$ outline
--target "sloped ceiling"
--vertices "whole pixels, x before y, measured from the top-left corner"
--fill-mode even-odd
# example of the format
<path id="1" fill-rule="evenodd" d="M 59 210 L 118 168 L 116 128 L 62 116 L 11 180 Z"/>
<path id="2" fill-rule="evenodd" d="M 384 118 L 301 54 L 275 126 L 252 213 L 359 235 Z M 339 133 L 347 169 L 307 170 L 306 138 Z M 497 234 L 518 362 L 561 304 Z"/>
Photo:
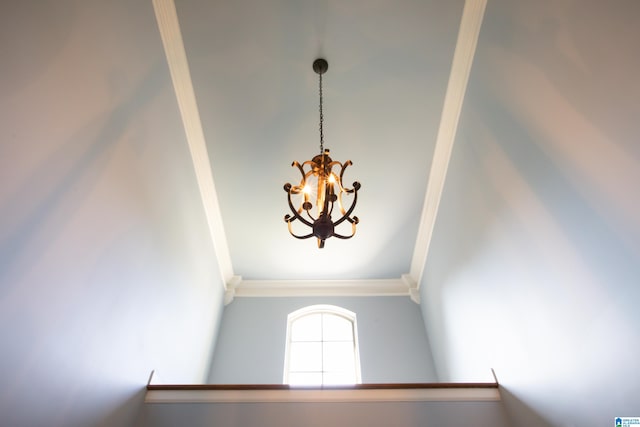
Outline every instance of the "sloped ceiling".
<path id="1" fill-rule="evenodd" d="M 385 285 L 387 293 L 409 294 L 419 284 L 455 130 L 485 5 L 482 1 L 468 2 L 463 13 L 462 2 L 352 3 L 348 5 L 339 2 L 287 4 L 283 2 L 215 4 L 204 2 L 177 2 L 157 0 L 154 4 L 202 192 L 227 289 L 232 293 L 238 289 L 247 292 L 247 280 L 264 292 L 266 287 L 306 281 L 300 292 L 309 293 L 308 281 L 329 293 L 345 292 L 344 282 L 376 295 Z M 364 215 L 355 239 L 344 241 L 330 240 L 323 250 L 315 249 L 315 241 L 298 241 L 289 236 L 282 218 L 287 209 L 282 184 L 296 178 L 297 171 L 284 166 L 292 160 L 303 161 L 318 152 L 317 78 L 310 65 L 317 56 L 329 59 L 329 71 L 325 76 L 325 146 L 334 148 L 332 155 L 335 160 L 350 153 L 356 165 L 348 172 L 364 185 L 357 208 Z M 210 165 L 200 162 L 208 154 Z"/>
<path id="2" fill-rule="evenodd" d="M 395 279 L 409 271 L 427 179 L 463 3 L 459 2 L 352 2 L 255 2 L 247 1 L 216 3 L 200 1 L 176 3 L 197 98 L 235 274 L 247 279 Z M 336 160 L 355 162 L 344 178 L 361 182 L 363 186 L 356 212 L 361 219 L 356 238 L 348 241 L 328 240 L 325 248 L 319 251 L 314 240 L 299 241 L 289 236 L 282 216 L 288 212 L 283 184 L 298 179 L 298 172 L 290 166 L 292 160 L 305 161 L 318 152 L 318 82 L 310 64 L 320 55 L 329 61 L 329 70 L 324 79 L 326 144 Z M 424 17 L 438 16 L 437 22 L 426 24 Z"/>

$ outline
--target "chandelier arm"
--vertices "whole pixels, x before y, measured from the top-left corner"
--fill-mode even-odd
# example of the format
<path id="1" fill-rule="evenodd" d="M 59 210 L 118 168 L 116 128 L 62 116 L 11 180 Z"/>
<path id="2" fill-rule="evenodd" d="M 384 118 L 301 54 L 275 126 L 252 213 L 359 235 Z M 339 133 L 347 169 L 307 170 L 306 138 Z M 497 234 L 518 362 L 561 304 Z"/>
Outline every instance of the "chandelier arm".
<path id="1" fill-rule="evenodd" d="M 306 212 L 308 217 L 314 222 L 318 219 L 314 217 L 313 216 L 310 211 L 311 210 L 307 210 L 304 212 Z M 307 225 L 312 226 L 312 225 L 307 224 Z"/>
<path id="2" fill-rule="evenodd" d="M 355 235 L 356 231 L 356 223 L 352 222 L 352 234 L 347 236 L 342 235 L 335 233 L 334 232 L 332 237 L 336 237 L 340 239 L 349 239 L 353 237 Z"/>
<path id="3" fill-rule="evenodd" d="M 303 167 L 307 165 L 311 166 L 309 167 L 314 167 L 312 166 L 316 163 L 312 160 L 306 160 L 308 161 L 304 161 L 301 165 Z M 296 161 L 295 163 L 297 163 Z M 303 174 L 304 176 L 304 173 Z"/>
<path id="4" fill-rule="evenodd" d="M 356 216 L 352 216 L 354 217 L 347 217 L 346 220 L 352 224 L 356 224 L 355 225 L 359 224 L 359 218 Z"/>
<path id="5" fill-rule="evenodd" d="M 352 164 L 351 160 L 347 160 L 343 165 L 341 165 L 340 180 L 341 184 L 343 180 L 343 175 L 345 171 L 348 166 L 352 165 Z M 344 190 L 350 193 L 354 190 L 351 189 L 346 189 Z"/>
<path id="6" fill-rule="evenodd" d="M 296 238 L 301 240 L 309 238 L 313 236 L 313 233 L 311 233 L 307 235 L 300 236 L 295 234 L 292 229 L 291 224 L 291 222 L 288 222 L 288 228 L 291 235 Z"/>
<path id="7" fill-rule="evenodd" d="M 305 162 L 301 165 L 296 161 L 295 160 L 292 164 L 292 167 L 296 167 L 299 169 L 304 181 L 305 175 L 305 173 L 303 167 L 306 162 Z"/>
<path id="8" fill-rule="evenodd" d="M 329 175 L 335 175 L 335 184 L 337 184 L 339 188 L 340 192 L 342 192 L 346 191 L 343 186 L 342 183 L 342 173 L 343 175 L 342 169 L 344 168 L 341 162 L 337 161 L 333 161 L 329 164 L 328 169 L 331 171 Z M 341 170 L 341 171 L 340 175 L 337 174 L 332 172 L 332 168 L 335 166 L 340 166 Z"/>
<path id="9" fill-rule="evenodd" d="M 334 207 L 337 201 L 337 203 L 340 211 L 340 215 L 343 215 L 345 212 L 343 207 L 341 198 L 343 190 L 341 185 L 339 181 L 335 183 L 334 184 L 334 185 L 338 184 L 338 190 L 339 190 L 337 194 L 333 191 L 333 186 L 331 189 L 330 195 L 332 196 L 330 200 L 331 206 L 330 210 L 329 211 L 329 218 L 332 215 Z"/>
<path id="10" fill-rule="evenodd" d="M 289 192 L 287 197 L 289 206 L 293 214 L 295 219 L 299 219 L 301 222 L 310 227 L 313 227 L 313 224 L 308 221 L 301 216 L 296 210 L 291 201 L 291 193 Z M 289 219 L 286 221 L 290 223 Z"/>
<path id="11" fill-rule="evenodd" d="M 355 185 L 353 191 L 354 195 L 354 199 L 348 211 L 338 220 L 334 223 L 334 226 L 336 226 L 343 222 L 343 221 L 351 216 L 351 214 L 355 208 L 357 201 L 357 189 Z M 354 184 L 358 184 L 358 188 L 360 186 L 359 185 L 356 181 Z"/>
<path id="12" fill-rule="evenodd" d="M 298 167 L 302 175 L 302 179 L 300 183 L 301 184 L 293 187 L 297 190 L 292 194 L 299 194 L 300 192 L 304 192 L 304 187 L 306 186 L 307 178 L 308 178 L 313 175 L 313 169 L 312 169 L 305 173 L 303 167 L 308 162 L 304 162 L 302 166 L 301 167 L 298 163 Z"/>
<path id="13" fill-rule="evenodd" d="M 334 237 L 345 240 L 352 238 L 355 234 L 355 233 L 352 234 L 347 236 L 341 235 L 335 233 L 330 237 Z"/>
<path id="14" fill-rule="evenodd" d="M 339 207 L 340 213 L 340 215 L 344 215 L 346 212 L 346 211 L 342 202 L 342 195 L 344 191 L 346 190 L 342 189 L 337 198 L 337 202 Z"/>
<path id="15" fill-rule="evenodd" d="M 333 203 L 331 199 L 331 187 L 330 185 L 326 187 L 323 208 L 323 212 L 327 213 L 330 217 L 331 216 L 331 212 L 333 209 Z M 329 205 L 331 205 L 331 207 L 329 210 Z"/>
<path id="16" fill-rule="evenodd" d="M 330 205 L 331 205 L 328 212 L 328 216 L 331 217 L 335 203 L 336 202 L 331 202 Z"/>
<path id="17" fill-rule="evenodd" d="M 306 184 L 307 178 L 308 178 L 314 174 L 313 168 L 307 172 L 303 174 L 303 182 L 302 180 L 301 184 L 304 183 Z"/>
<path id="18" fill-rule="evenodd" d="M 340 166 L 341 168 L 343 167 L 341 162 L 337 161 L 331 161 L 327 166 L 328 170 L 330 170 L 331 171 L 334 166 Z"/>

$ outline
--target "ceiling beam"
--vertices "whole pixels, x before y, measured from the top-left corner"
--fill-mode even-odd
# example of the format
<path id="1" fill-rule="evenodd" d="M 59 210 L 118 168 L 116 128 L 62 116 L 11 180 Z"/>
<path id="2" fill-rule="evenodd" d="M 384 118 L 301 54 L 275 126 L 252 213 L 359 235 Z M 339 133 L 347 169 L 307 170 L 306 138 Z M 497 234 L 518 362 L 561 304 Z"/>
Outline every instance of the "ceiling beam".
<path id="1" fill-rule="evenodd" d="M 442 195 L 449 162 L 451 155 L 467 85 L 487 2 L 486 0 L 467 0 L 464 6 L 448 84 L 445 96 L 442 114 L 436 141 L 425 197 L 422 214 L 411 263 L 410 276 L 416 282 L 418 290 L 422 280 L 439 205 Z"/>
<path id="2" fill-rule="evenodd" d="M 168 64 L 192 159 L 197 181 L 217 259 L 224 289 L 234 276 L 231 259 L 214 182 L 206 144 L 203 132 L 184 46 L 174 1 L 170 0 L 153 0 L 153 5 Z"/>

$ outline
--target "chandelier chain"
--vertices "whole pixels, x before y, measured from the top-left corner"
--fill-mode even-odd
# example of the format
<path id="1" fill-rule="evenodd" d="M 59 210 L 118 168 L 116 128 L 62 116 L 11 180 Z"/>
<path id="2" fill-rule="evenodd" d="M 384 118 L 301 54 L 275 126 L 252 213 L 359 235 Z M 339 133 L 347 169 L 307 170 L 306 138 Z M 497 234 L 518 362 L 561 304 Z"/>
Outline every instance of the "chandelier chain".
<path id="1" fill-rule="evenodd" d="M 319 124 L 320 138 L 320 154 L 324 156 L 324 144 L 323 123 L 324 119 L 323 112 L 323 101 L 322 78 L 322 73 L 319 73 L 319 108 L 320 120 Z"/>

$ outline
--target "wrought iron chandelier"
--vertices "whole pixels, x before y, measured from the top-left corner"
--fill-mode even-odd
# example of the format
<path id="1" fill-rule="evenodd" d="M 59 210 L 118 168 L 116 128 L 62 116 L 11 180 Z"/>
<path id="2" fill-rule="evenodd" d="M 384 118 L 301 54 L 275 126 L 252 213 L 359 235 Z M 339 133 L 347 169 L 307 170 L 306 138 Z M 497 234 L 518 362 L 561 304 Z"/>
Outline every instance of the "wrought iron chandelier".
<path id="1" fill-rule="evenodd" d="M 285 184 L 284 188 L 288 196 L 288 204 L 293 215 L 286 214 L 284 219 L 292 236 L 299 239 L 306 239 L 316 236 L 319 248 L 323 248 L 326 239 L 333 237 L 348 239 L 354 236 L 359 220 L 357 216 L 352 216 L 357 200 L 357 193 L 361 186 L 359 182 L 353 182 L 353 188 L 346 188 L 342 186 L 344 170 L 353 163 L 349 159 L 344 163 L 332 160 L 329 155 L 330 150 L 324 148 L 322 75 L 328 70 L 328 62 L 320 57 L 313 62 L 313 69 L 319 76 L 319 111 L 320 153 L 309 160 L 305 161 L 301 164 L 296 161 L 292 162 L 292 167 L 297 167 L 303 177 L 298 185 Z M 311 233 L 299 235 L 293 231 L 292 223 L 296 220 L 310 228 Z M 344 235 L 336 232 L 336 227 L 346 221 L 351 224 L 351 235 Z M 345 210 L 342 198 L 345 193 L 353 196 L 350 207 Z M 340 217 L 333 222 L 332 217 L 336 204 Z M 333 167 L 340 168 L 339 173 L 333 172 Z"/>

